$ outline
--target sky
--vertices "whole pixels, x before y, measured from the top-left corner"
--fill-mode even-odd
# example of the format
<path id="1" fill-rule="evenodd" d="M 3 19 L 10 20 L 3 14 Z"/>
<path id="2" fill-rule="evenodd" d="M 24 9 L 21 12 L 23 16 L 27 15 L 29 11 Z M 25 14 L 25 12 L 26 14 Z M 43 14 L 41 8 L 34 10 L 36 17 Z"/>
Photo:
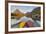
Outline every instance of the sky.
<path id="1" fill-rule="evenodd" d="M 14 10 L 18 9 L 22 12 L 24 13 L 28 12 L 32 12 L 33 9 L 37 7 L 35 6 L 18 6 L 12 5 L 11 7 L 11 11 L 14 12 Z"/>

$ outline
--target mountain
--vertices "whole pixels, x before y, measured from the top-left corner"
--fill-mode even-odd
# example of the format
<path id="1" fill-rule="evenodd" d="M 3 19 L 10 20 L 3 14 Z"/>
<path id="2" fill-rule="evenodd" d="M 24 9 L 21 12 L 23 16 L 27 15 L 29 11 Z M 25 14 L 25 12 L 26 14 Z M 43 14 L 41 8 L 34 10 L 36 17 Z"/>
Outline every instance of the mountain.
<path id="1" fill-rule="evenodd" d="M 31 18 L 32 17 L 32 13 L 30 12 L 28 12 L 25 14 L 26 16 Z"/>
<path id="2" fill-rule="evenodd" d="M 19 19 L 20 18 L 25 15 L 18 9 L 16 9 L 16 11 L 15 9 L 13 13 L 11 13 L 11 16 L 15 16 L 15 18 Z"/>

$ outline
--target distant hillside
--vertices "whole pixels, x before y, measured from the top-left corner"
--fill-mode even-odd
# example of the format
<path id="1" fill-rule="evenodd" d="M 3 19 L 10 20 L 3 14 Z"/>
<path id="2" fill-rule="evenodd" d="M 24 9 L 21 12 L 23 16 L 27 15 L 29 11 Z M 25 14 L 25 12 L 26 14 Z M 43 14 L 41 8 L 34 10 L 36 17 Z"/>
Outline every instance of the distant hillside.
<path id="1" fill-rule="evenodd" d="M 31 18 L 32 17 L 32 13 L 30 12 L 28 12 L 25 14 L 26 16 Z"/>
<path id="2" fill-rule="evenodd" d="M 26 15 L 27 17 L 31 17 L 32 19 L 34 16 L 35 15 L 40 15 L 41 12 L 39 11 L 41 10 L 40 7 L 35 8 L 32 12 L 27 12 Z"/>
<path id="3" fill-rule="evenodd" d="M 41 11 L 40 7 L 35 8 L 32 12 L 32 15 L 39 14 L 40 16 Z"/>
<path id="4" fill-rule="evenodd" d="M 31 12 L 32 14 L 32 18 L 35 19 L 36 19 L 40 20 L 41 10 L 41 9 L 42 8 L 38 7 L 36 8 Z"/>

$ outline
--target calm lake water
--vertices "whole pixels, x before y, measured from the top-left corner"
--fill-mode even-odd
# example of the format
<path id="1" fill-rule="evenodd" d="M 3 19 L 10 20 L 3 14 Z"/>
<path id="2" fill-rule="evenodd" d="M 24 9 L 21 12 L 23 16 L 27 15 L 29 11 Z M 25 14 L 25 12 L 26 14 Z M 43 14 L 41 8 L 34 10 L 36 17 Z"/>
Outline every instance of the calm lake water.
<path id="1" fill-rule="evenodd" d="M 19 23 L 21 21 L 25 21 L 25 22 L 29 20 L 32 21 L 35 27 L 39 27 L 41 23 L 39 23 L 41 22 L 37 20 L 35 21 L 31 18 L 23 17 L 18 20 L 14 19 L 11 19 L 11 25 L 13 25 Z M 13 27 L 16 28 L 16 26 Z M 17 26 L 18 26 L 18 25 L 17 24 Z"/>

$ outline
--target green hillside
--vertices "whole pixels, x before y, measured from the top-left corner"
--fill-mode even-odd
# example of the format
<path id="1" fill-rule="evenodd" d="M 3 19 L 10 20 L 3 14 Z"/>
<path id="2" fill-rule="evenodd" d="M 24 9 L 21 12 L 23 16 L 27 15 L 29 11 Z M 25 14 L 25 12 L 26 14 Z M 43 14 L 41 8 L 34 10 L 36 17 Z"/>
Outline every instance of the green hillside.
<path id="1" fill-rule="evenodd" d="M 33 19 L 37 19 L 40 20 L 40 17 L 39 19 L 41 12 L 41 11 L 40 7 L 35 8 L 32 12 L 32 17 Z"/>
<path id="2" fill-rule="evenodd" d="M 41 11 L 40 13 L 40 7 L 36 7 L 38 8 L 35 8 L 32 12 L 33 15 L 38 14 L 40 15 Z"/>

